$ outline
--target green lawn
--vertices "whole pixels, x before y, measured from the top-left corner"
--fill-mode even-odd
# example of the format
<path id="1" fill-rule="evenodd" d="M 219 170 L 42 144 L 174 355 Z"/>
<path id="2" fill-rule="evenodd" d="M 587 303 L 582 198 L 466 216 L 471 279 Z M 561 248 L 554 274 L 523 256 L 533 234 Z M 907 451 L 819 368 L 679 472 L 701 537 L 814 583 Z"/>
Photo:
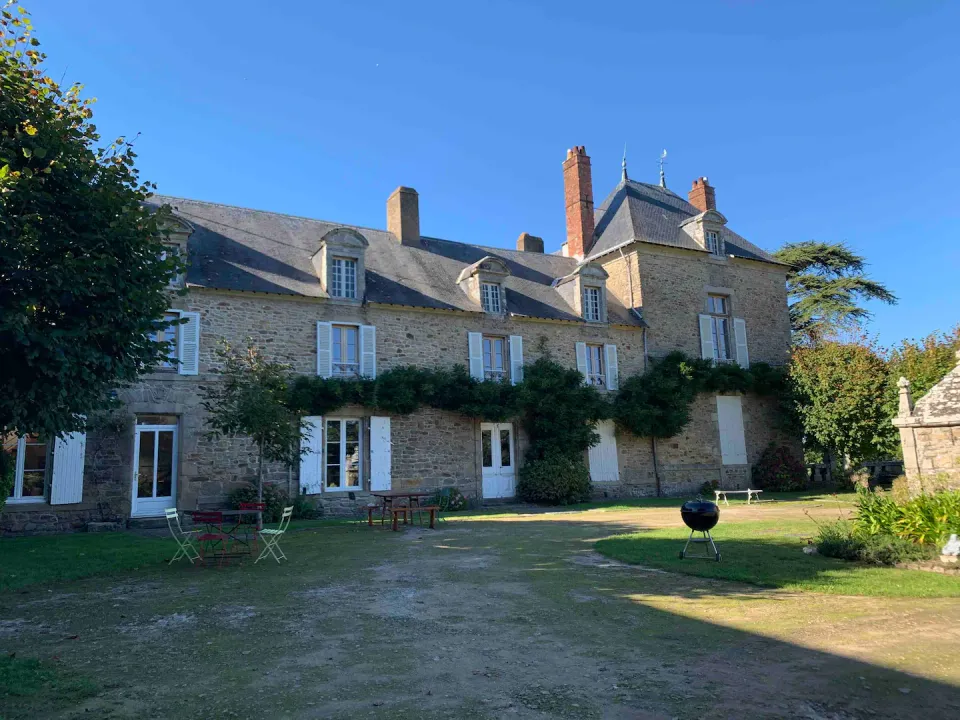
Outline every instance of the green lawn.
<path id="1" fill-rule="evenodd" d="M 75 705 L 89 697 L 96 695 L 99 689 L 97 684 L 91 679 L 64 667 L 57 661 L 42 661 L 32 658 L 21 658 L 5 654 L 0 656 L 0 698 L 7 698 L 17 705 L 28 705 L 34 714 Z"/>
<path id="2" fill-rule="evenodd" d="M 811 520 L 722 523 L 712 532 L 722 555 L 721 563 L 699 559 L 679 559 L 679 553 L 689 533 L 686 528 L 660 528 L 607 538 L 597 542 L 596 549 L 604 555 L 624 562 L 686 574 L 795 591 L 809 591 L 833 594 L 898 597 L 960 597 L 960 578 L 934 573 L 865 565 L 803 553 L 802 548 L 816 533 L 816 527 Z M 702 553 L 702 546 L 691 546 L 691 552 Z"/>

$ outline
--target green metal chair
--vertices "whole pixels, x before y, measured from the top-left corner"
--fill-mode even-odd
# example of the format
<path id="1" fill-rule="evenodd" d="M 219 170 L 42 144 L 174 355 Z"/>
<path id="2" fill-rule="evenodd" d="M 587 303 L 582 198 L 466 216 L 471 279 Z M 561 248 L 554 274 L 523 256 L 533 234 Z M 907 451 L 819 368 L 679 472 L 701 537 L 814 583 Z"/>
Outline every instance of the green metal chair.
<path id="1" fill-rule="evenodd" d="M 280 539 L 286 531 L 292 518 L 293 506 L 289 506 L 284 508 L 280 522 L 277 529 L 260 529 L 259 533 L 263 542 L 263 548 L 255 563 L 269 554 L 279 563 L 281 559 L 287 559 L 278 543 Z"/>

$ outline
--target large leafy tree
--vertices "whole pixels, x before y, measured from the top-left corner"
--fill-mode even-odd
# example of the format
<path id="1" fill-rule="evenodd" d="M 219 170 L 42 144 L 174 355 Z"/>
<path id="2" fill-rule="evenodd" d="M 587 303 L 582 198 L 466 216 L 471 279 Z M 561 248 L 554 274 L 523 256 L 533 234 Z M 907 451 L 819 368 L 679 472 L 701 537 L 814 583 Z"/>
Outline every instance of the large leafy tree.
<path id="1" fill-rule="evenodd" d="M 888 389 L 888 370 L 886 362 L 877 349 L 864 339 L 848 342 L 824 341 L 812 346 L 795 347 L 790 370 L 790 376 L 807 449 L 821 453 L 827 462 L 834 464 L 843 459 L 855 464 L 882 455 L 895 434 L 885 402 Z"/>
<path id="2" fill-rule="evenodd" d="M 847 330 L 869 318 L 870 313 L 860 304 L 867 300 L 877 300 L 891 304 L 898 302 L 896 296 L 883 285 L 869 278 L 865 272 L 865 260 L 841 242 L 832 244 L 814 241 L 789 243 L 773 254 L 777 259 L 791 266 L 787 279 L 790 302 L 790 315 L 795 341 L 799 344 L 814 344 L 840 330 Z"/>
<path id="3" fill-rule="evenodd" d="M 53 434 L 78 428 L 85 416 L 110 404 L 109 389 L 131 381 L 161 360 L 168 349 L 149 339 L 168 305 L 166 284 L 182 270 L 174 254 L 164 255 L 162 229 L 166 211 L 150 212 L 145 206 L 151 187 L 139 180 L 132 146 L 121 139 L 104 148 L 97 147 L 101 138 L 92 122 L 91 100 L 81 98 L 81 85 L 63 88 L 44 72 L 45 55 L 38 50 L 28 14 L 11 0 L 0 14 L 0 364 L 0 432 Z"/>

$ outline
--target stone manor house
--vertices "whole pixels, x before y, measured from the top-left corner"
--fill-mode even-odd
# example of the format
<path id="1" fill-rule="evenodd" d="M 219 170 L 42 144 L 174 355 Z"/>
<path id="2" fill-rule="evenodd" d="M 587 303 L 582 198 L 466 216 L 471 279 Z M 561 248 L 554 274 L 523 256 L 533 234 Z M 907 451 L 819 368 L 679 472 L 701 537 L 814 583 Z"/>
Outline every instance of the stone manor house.
<path id="1" fill-rule="evenodd" d="M 524 366 L 545 349 L 606 393 L 617 389 L 620 378 L 643 372 L 649 360 L 677 349 L 720 362 L 784 364 L 788 358 L 790 338 L 784 266 L 729 228 L 706 177 L 696 179 L 685 200 L 664 186 L 629 180 L 625 167 L 619 182 L 598 207 L 594 205 L 590 160 L 583 147 L 575 147 L 563 162 L 567 234 L 560 251 L 546 254 L 543 239 L 523 232 L 512 251 L 420 235 L 418 192 L 401 186 L 388 198 L 385 231 L 171 197 L 154 198 L 173 207 L 177 220 L 170 239 L 187 258 L 186 295 L 171 294 L 170 317 L 187 319 L 171 328 L 177 355 L 133 386 L 119 390 L 124 409 L 114 425 L 46 443 L 35 437 L 6 438 L 5 450 L 17 453 L 16 484 L 0 520 L 2 530 L 33 532 L 78 529 L 92 522 L 120 522 L 161 516 L 167 507 L 190 509 L 224 502 L 227 492 L 256 476 L 255 449 L 245 438 L 208 439 L 197 386 L 214 380 L 215 351 L 221 338 L 241 347 L 249 337 L 270 356 L 290 363 L 296 372 L 326 376 L 369 376 L 403 364 L 443 368 L 463 363 L 474 377 L 519 380 Z M 526 440 L 520 424 L 483 422 L 432 409 L 395 417 L 375 416 L 365 409 L 347 407 L 332 417 L 313 417 L 310 445 L 298 468 L 270 467 L 268 478 L 290 492 L 308 494 L 326 514 L 347 513 L 369 502 L 371 489 L 457 486 L 466 496 L 487 501 L 513 497 Z M 774 399 L 733 394 L 698 397 L 691 422 L 678 437 L 656 442 L 618 431 L 610 421 L 598 425 L 601 442 L 587 454 L 595 492 L 602 496 L 690 493 L 710 479 L 728 487 L 745 486 L 760 451 L 777 436 Z"/>

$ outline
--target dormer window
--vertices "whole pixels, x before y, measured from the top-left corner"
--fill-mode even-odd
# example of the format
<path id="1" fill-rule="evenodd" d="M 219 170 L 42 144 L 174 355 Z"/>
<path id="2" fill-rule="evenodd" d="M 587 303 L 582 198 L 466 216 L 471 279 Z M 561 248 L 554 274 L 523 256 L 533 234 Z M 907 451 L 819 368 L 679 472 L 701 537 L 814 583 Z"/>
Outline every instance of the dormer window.
<path id="1" fill-rule="evenodd" d="M 481 299 L 484 312 L 498 314 L 502 313 L 501 292 L 501 286 L 495 283 L 481 282 Z"/>
<path id="2" fill-rule="evenodd" d="M 705 232 L 705 245 L 707 250 L 714 256 L 723 256 L 723 245 L 719 232 L 710 230 Z"/>
<path id="3" fill-rule="evenodd" d="M 331 274 L 331 288 L 330 292 L 331 296 L 349 299 L 355 299 L 357 295 L 357 263 L 355 259 L 341 258 L 334 258 L 332 261 Z"/>
<path id="4" fill-rule="evenodd" d="M 601 322 L 602 318 L 602 299 L 601 288 L 597 287 L 584 287 L 583 310 L 583 315 L 585 320 L 592 322 Z"/>

